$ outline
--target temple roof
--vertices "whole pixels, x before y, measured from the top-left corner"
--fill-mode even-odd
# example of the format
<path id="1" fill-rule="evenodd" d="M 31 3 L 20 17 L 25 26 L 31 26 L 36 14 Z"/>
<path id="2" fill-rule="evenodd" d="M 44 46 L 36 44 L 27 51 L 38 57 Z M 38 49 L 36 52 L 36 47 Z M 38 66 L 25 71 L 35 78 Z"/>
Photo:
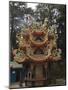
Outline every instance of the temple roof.
<path id="1" fill-rule="evenodd" d="M 50 60 L 53 61 L 57 61 L 61 59 L 61 50 L 57 48 L 57 46 L 56 39 L 57 41 L 56 35 L 52 29 L 50 32 L 50 28 L 49 30 L 46 23 L 44 23 L 44 25 L 37 27 L 29 27 L 27 28 L 23 31 L 22 31 L 16 35 L 19 47 L 18 46 L 18 50 L 17 48 L 16 51 L 13 51 L 13 55 L 14 53 L 15 52 L 14 59 L 16 62 L 21 63 L 29 61 L 39 62 L 50 61 Z M 40 52 L 44 52 L 42 53 L 40 55 Z M 34 53 L 37 52 L 39 53 Z"/>

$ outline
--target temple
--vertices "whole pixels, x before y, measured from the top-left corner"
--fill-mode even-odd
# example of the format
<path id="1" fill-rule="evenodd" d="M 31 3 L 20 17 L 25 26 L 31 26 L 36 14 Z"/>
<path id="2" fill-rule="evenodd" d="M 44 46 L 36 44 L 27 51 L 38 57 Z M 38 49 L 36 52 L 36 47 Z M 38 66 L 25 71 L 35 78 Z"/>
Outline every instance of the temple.
<path id="1" fill-rule="evenodd" d="M 22 87 L 22 82 L 23 84 L 24 82 L 27 87 L 36 86 L 42 86 L 46 84 L 48 79 L 48 62 L 53 62 L 53 61 L 57 62 L 57 61 L 61 60 L 61 51 L 62 50 L 58 49 L 57 44 L 57 35 L 51 26 L 50 29 L 48 25 L 48 20 L 46 19 L 45 18 L 44 23 L 43 25 L 34 24 L 28 27 L 23 30 L 20 31 L 22 32 L 17 33 L 16 38 L 17 38 L 18 48 L 13 50 L 14 60 L 16 62 L 23 65 L 22 67 L 24 68 L 20 71 L 22 72 L 21 74 L 20 83 Z"/>

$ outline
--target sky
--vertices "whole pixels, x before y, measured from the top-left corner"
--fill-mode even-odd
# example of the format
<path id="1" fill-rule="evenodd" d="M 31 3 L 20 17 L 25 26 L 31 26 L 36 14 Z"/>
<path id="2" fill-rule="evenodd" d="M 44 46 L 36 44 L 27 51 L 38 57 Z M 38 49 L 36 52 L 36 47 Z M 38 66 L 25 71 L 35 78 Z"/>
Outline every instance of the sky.
<path id="1" fill-rule="evenodd" d="M 29 8 L 29 7 L 35 10 L 37 5 L 39 4 L 35 3 L 27 3 L 27 7 Z"/>

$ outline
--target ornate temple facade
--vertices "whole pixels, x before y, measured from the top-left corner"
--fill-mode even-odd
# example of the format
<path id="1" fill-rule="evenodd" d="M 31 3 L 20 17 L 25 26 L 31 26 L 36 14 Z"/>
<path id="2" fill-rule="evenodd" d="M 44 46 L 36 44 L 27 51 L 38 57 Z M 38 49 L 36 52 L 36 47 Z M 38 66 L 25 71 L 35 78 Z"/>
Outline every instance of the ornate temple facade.
<path id="1" fill-rule="evenodd" d="M 42 86 L 46 84 L 47 82 L 48 76 L 47 71 L 48 73 L 47 69 L 48 71 L 48 62 L 51 62 L 61 60 L 61 50 L 57 48 L 57 35 L 54 31 L 52 27 L 50 29 L 48 25 L 48 21 L 46 18 L 43 25 L 32 24 L 34 25 L 30 26 L 27 28 L 18 33 L 17 32 L 16 38 L 17 36 L 17 42 L 19 46 L 18 48 L 13 50 L 14 60 L 16 62 L 23 65 L 23 67 L 27 68 L 25 69 L 24 70 L 21 76 L 21 83 L 23 83 L 23 81 L 26 85 L 27 86 Z"/>

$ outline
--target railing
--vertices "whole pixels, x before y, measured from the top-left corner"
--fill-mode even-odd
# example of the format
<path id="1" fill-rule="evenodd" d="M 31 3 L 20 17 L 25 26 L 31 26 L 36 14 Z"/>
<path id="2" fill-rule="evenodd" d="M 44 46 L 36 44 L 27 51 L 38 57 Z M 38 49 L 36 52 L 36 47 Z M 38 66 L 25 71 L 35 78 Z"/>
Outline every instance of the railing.
<path id="1" fill-rule="evenodd" d="M 36 78 L 32 79 L 24 79 L 24 81 L 29 82 L 34 82 L 32 81 L 36 82 L 39 81 L 37 82 L 41 81 L 45 81 L 47 79 L 43 78 L 34 79 Z"/>

